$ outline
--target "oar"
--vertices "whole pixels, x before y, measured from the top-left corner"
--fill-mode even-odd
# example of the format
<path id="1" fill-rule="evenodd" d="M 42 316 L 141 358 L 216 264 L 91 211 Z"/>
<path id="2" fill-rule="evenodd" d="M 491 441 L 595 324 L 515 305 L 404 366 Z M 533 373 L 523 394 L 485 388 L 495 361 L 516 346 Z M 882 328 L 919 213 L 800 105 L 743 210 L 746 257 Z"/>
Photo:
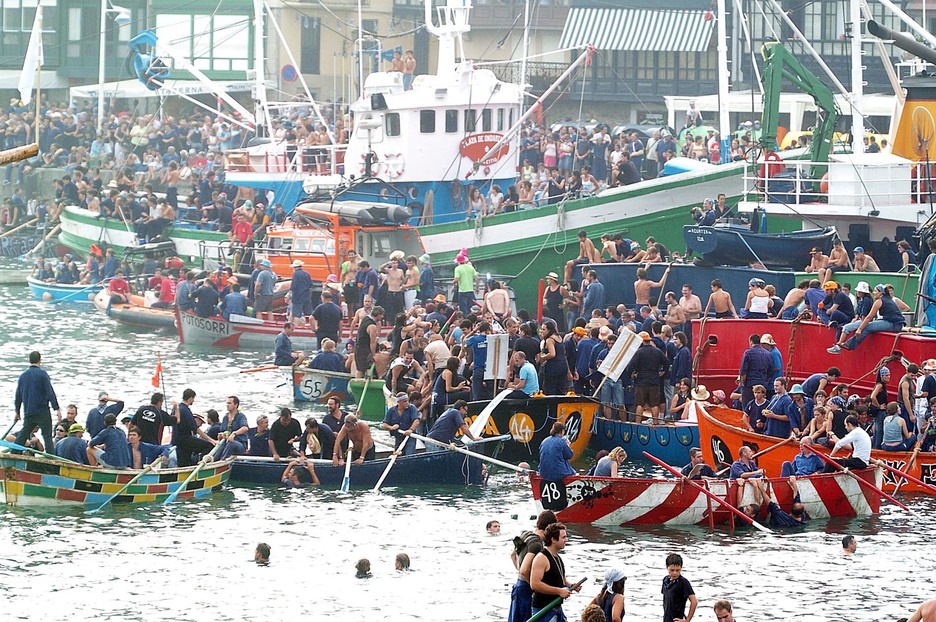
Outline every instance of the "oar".
<path id="1" fill-rule="evenodd" d="M 837 470 L 846 472 L 862 485 L 876 492 L 881 496 L 909 512 L 911 511 L 908 507 L 890 495 L 879 488 L 859 477 L 850 470 L 846 470 L 843 466 L 836 462 L 831 458 L 819 452 L 813 452 L 817 455 L 827 464 L 833 465 Z"/>
<path id="2" fill-rule="evenodd" d="M 380 488 L 390 471 L 396 460 L 400 455 L 399 451 L 395 451 L 391 456 L 387 466 L 381 475 L 372 491 L 376 493 Z"/>
<path id="3" fill-rule="evenodd" d="M 499 466 L 521 473 L 525 473 L 530 470 L 524 469 L 515 465 L 505 462 L 471 451 L 450 443 L 446 443 L 414 433 L 411 436 L 424 442 L 448 449 Z"/>
<path id="4" fill-rule="evenodd" d="M 906 467 L 906 472 L 909 473 L 918 457 L 918 455 L 921 450 L 922 443 L 926 436 L 931 423 L 928 420 L 915 444 L 911 458 Z M 894 492 L 895 496 L 899 492 L 900 488 L 907 479 L 905 478 L 897 483 Z"/>
<path id="5" fill-rule="evenodd" d="M 350 471 L 353 445 L 349 443 L 345 464 L 345 469 L 343 479 L 340 488 L 340 492 L 345 493 L 349 493 L 350 481 Z"/>
<path id="6" fill-rule="evenodd" d="M 564 599 L 561 596 L 557 597 L 545 607 L 529 618 L 526 622 L 536 622 L 544 617 L 552 611 L 556 607 L 560 605 Z M 587 578 L 584 578 L 570 587 L 570 592 L 573 592 L 584 584 Z"/>
<path id="7" fill-rule="evenodd" d="M 0 233 L 0 238 L 6 237 L 30 225 L 34 224 L 37 220 L 37 217 L 32 219 L 20 225 L 1 234 Z"/>
<path id="8" fill-rule="evenodd" d="M 0 447 L 2 447 L 23 452 L 31 452 L 31 454 L 44 457 L 50 459 L 76 464 L 81 464 L 74 461 L 55 455 L 20 445 L 13 442 L 6 441 L 5 438 L 0 439 Z"/>
<path id="9" fill-rule="evenodd" d="M 81 288 L 76 290 L 69 294 L 55 301 L 60 302 L 65 301 L 71 298 L 80 294 L 86 294 L 96 287 L 100 285 L 106 287 L 106 280 L 103 280 L 99 283 L 89 284 Z"/>
<path id="10" fill-rule="evenodd" d="M 0 439 L 1 440 L 5 441 L 7 436 L 11 433 L 16 424 L 19 420 L 19 417 L 17 416 L 6 431 L 4 433 Z"/>
<path id="11" fill-rule="evenodd" d="M 242 370 L 237 369 L 233 369 L 220 372 L 216 372 L 203 374 L 196 374 L 189 377 L 190 382 L 197 382 L 227 378 L 241 374 L 247 374 L 268 371 L 278 370 L 282 367 L 274 365 L 268 365 Z"/>
<path id="12" fill-rule="evenodd" d="M 919 479 L 911 475 L 907 471 L 903 471 L 889 465 L 885 462 L 881 460 L 872 461 L 891 472 L 903 477 L 907 481 L 914 483 L 928 491 L 931 494 L 936 494 L 936 487 L 926 483 Z M 919 446 L 914 451 L 915 453 L 919 451 Z M 906 468 L 909 470 L 909 466 Z M 912 465 L 912 460 L 910 464 Z"/>
<path id="13" fill-rule="evenodd" d="M 170 505 L 195 477 L 201 469 L 210 462 L 211 462 L 218 450 L 225 444 L 226 440 L 222 440 L 221 442 L 217 443 L 210 453 L 204 456 L 181 485 L 167 497 L 163 504 L 166 505 Z"/>
<path id="14" fill-rule="evenodd" d="M 759 530 L 765 533 L 773 533 L 773 531 L 753 519 L 742 512 L 726 501 L 711 492 L 696 482 L 682 475 L 679 471 L 648 453 L 644 450 L 643 455 L 675 476 L 683 479 L 689 484 L 704 494 L 711 499 L 716 501 L 727 509 L 752 525 Z"/>
<path id="15" fill-rule="evenodd" d="M 793 435 L 765 449 L 758 452 L 752 456 L 752 459 L 755 459 L 778 448 L 787 444 L 794 439 Z M 720 476 L 730 469 L 730 464 L 729 467 L 721 470 L 716 473 L 716 475 Z"/>
<path id="16" fill-rule="evenodd" d="M 469 429 L 472 435 L 476 437 L 481 436 L 495 408 L 509 395 L 513 392 L 513 389 L 505 389 L 499 393 L 489 402 L 479 414 L 472 423 Z"/>
<path id="17" fill-rule="evenodd" d="M 441 328 L 440 331 L 440 335 L 445 335 L 454 316 L 457 313 L 458 309 L 456 308 L 449 317 Z"/>
<path id="18" fill-rule="evenodd" d="M 31 258 L 40 248 L 44 246 L 47 241 L 61 229 L 61 225 L 59 223 L 41 239 L 40 242 L 29 251 L 23 255 L 18 258 L 21 260 L 25 260 Z"/>
<path id="19" fill-rule="evenodd" d="M 146 466 L 126 484 L 102 503 L 96 508 L 88 512 L 92 514 L 99 512 L 114 499 L 125 492 L 129 487 L 138 481 L 147 473 L 156 467 L 162 460 L 162 456 L 159 456 L 151 463 Z"/>

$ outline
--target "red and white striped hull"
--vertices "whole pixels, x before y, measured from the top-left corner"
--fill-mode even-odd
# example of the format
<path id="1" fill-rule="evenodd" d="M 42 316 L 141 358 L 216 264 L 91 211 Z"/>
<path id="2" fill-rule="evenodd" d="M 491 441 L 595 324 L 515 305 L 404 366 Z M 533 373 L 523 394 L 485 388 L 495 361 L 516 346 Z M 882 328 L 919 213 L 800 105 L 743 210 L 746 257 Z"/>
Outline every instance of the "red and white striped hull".
<path id="1" fill-rule="evenodd" d="M 618 478 L 571 476 L 560 482 L 547 482 L 534 473 L 531 477 L 534 500 L 539 510 L 550 509 L 556 511 L 559 520 L 566 523 L 587 523 L 604 526 L 645 525 L 657 524 L 671 526 L 716 524 L 729 522 L 730 512 L 682 479 Z M 811 519 L 862 516 L 878 513 L 880 507 L 880 497 L 846 473 L 836 473 L 796 478 L 801 498 Z M 754 503 L 752 487 L 744 487 L 738 503 L 738 482 L 726 480 L 711 480 L 702 482 L 710 492 L 734 505 Z M 769 492 L 771 499 L 788 512 L 794 499 L 786 478 L 770 478 Z M 861 479 L 880 487 L 883 479 L 882 469 L 878 468 L 855 472 Z"/>

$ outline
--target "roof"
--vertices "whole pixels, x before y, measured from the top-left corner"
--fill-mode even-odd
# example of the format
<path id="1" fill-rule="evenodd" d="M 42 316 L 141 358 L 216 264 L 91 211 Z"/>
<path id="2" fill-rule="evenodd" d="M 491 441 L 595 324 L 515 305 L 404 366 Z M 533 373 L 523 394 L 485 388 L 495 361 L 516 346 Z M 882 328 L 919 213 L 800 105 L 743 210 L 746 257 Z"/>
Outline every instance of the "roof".
<path id="1" fill-rule="evenodd" d="M 708 49 L 714 22 L 710 17 L 707 21 L 705 11 L 623 8 L 571 8 L 569 15 L 559 43 L 559 48 L 582 47 L 592 44 L 599 50 L 685 52 L 702 52 Z"/>

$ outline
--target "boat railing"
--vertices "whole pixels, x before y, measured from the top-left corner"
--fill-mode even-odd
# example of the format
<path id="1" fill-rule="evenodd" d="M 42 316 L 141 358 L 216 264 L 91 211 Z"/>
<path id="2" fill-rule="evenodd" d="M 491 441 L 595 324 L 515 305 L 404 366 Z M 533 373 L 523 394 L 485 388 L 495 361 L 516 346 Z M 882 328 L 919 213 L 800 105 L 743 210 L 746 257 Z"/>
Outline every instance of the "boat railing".
<path id="1" fill-rule="evenodd" d="M 291 248 L 272 248 L 266 246 L 258 250 L 258 254 L 263 257 L 272 261 L 276 258 L 284 258 L 290 263 L 295 259 L 300 259 L 307 260 L 311 257 L 316 258 L 322 258 L 326 269 L 329 274 L 337 274 L 336 269 L 339 262 L 333 260 L 333 254 L 323 251 L 311 249 L 303 250 L 298 250 Z"/>
<path id="2" fill-rule="evenodd" d="M 932 195 L 936 195 L 936 166 L 927 166 L 896 158 L 887 158 L 879 162 L 854 162 L 843 156 L 842 160 L 819 164 L 804 160 L 761 160 L 745 169 L 743 201 L 792 204 L 825 203 L 835 206 L 847 206 L 872 210 L 883 206 L 904 205 L 911 203 L 929 203 Z"/>
<path id="3" fill-rule="evenodd" d="M 343 175 L 345 171 L 345 159 L 347 144 L 306 146 L 281 143 L 274 145 L 269 143 L 261 146 L 265 149 L 252 148 L 231 150 L 225 153 L 225 171 L 235 173 L 258 173 L 262 174 L 293 173 L 304 175 Z"/>

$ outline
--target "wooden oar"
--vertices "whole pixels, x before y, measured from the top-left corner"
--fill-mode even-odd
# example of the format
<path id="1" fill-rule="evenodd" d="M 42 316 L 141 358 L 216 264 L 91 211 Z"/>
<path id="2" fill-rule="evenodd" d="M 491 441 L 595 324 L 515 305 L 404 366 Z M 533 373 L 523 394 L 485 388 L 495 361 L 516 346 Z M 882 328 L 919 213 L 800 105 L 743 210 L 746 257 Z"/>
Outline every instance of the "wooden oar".
<path id="1" fill-rule="evenodd" d="M 643 455 L 675 476 L 683 479 L 689 484 L 704 494 L 711 499 L 717 502 L 733 513 L 749 523 L 759 530 L 765 533 L 774 533 L 769 528 L 761 524 L 745 514 L 726 501 L 711 492 L 696 482 L 684 476 L 678 471 L 669 465 L 648 453 L 644 450 Z"/>
<path id="2" fill-rule="evenodd" d="M 215 455 L 226 442 L 226 440 L 222 440 L 221 442 L 217 443 L 210 453 L 203 456 L 192 472 L 178 488 L 167 497 L 163 504 L 166 505 L 170 505 L 195 477 L 201 469 L 210 462 L 212 461 Z"/>
<path id="3" fill-rule="evenodd" d="M 345 493 L 349 493 L 350 481 L 350 472 L 353 444 L 349 444 L 345 464 L 345 469 L 343 479 L 340 488 L 340 492 Z"/>
<path id="4" fill-rule="evenodd" d="M 82 464 L 71 460 L 52 454 L 41 451 L 17 444 L 13 442 L 6 441 L 5 438 L 0 439 L 0 447 L 2 447 L 23 452 L 31 452 L 31 454 L 44 457 L 50 459 L 76 464 Z"/>
<path id="5" fill-rule="evenodd" d="M 885 469 L 902 477 L 907 481 L 914 483 L 928 491 L 931 494 L 936 494 L 936 487 L 926 483 L 919 479 L 911 475 L 907 471 L 903 471 L 889 465 L 885 462 L 881 460 L 871 461 Z M 915 448 L 915 453 L 919 451 L 919 448 Z"/>
<path id="6" fill-rule="evenodd" d="M 752 456 L 752 459 L 755 459 L 789 443 L 789 442 L 794 439 L 793 435 L 765 449 L 758 452 Z M 730 464 L 729 467 L 722 469 L 715 474 L 720 476 L 730 469 Z"/>
<path id="7" fill-rule="evenodd" d="M 274 365 L 267 365 L 243 370 L 237 369 L 233 369 L 220 372 L 216 372 L 203 374 L 196 374 L 189 377 L 189 381 L 196 382 L 227 378 L 241 374 L 248 374 L 266 371 L 280 370 L 287 368 Z"/>
<path id="8" fill-rule="evenodd" d="M 156 467 L 162 460 L 162 456 L 159 456 L 151 463 L 146 466 L 126 484 L 102 503 L 96 508 L 88 512 L 92 514 L 99 512 L 114 499 L 125 492 L 129 487 L 138 481 L 147 473 Z"/>
<path id="9" fill-rule="evenodd" d="M 387 466 L 383 472 L 371 492 L 378 492 L 380 488 L 390 471 L 396 460 L 400 455 L 399 451 L 395 451 L 391 456 Z"/>
<path id="10" fill-rule="evenodd" d="M 481 436 L 493 412 L 500 403 L 509 395 L 513 392 L 513 389 L 504 389 L 493 398 L 484 408 L 475 419 L 469 428 L 472 435 L 477 437 Z"/>
<path id="11" fill-rule="evenodd" d="M 930 421 L 927 421 L 914 447 L 911 458 L 906 467 L 906 472 L 909 473 L 918 457 L 918 455 L 921 450 L 922 443 L 926 436 L 930 425 Z M 907 479 L 907 477 L 897 483 L 894 492 L 895 496 L 899 492 L 900 488 Z"/>
<path id="12" fill-rule="evenodd" d="M 6 441 L 6 437 L 11 433 L 16 424 L 19 420 L 19 417 L 17 416 L 6 431 L 4 432 L 2 436 L 0 436 L 0 440 Z"/>
<path id="13" fill-rule="evenodd" d="M 424 442 L 448 449 L 499 466 L 521 473 L 525 473 L 530 470 L 524 469 L 515 465 L 505 462 L 474 452 L 468 450 L 453 444 L 441 442 L 431 438 L 420 435 L 412 432 L 411 436 Z"/>
<path id="14" fill-rule="evenodd" d="M 556 607 L 560 605 L 564 599 L 562 596 L 557 597 L 545 607 L 529 618 L 526 622 L 536 622 L 544 617 L 552 611 Z M 570 592 L 573 592 L 582 586 L 585 582 L 587 578 L 583 578 L 578 582 L 574 584 L 569 588 Z"/>
<path id="15" fill-rule="evenodd" d="M 846 472 L 862 485 L 876 492 L 881 496 L 895 504 L 906 511 L 910 512 L 910 509 L 905 505 L 890 495 L 879 488 L 859 477 L 850 470 L 846 470 L 843 466 L 836 462 L 831 458 L 819 452 L 813 452 L 817 455 L 827 464 L 834 466 L 837 470 Z"/>
<path id="16" fill-rule="evenodd" d="M 0 238 L 6 237 L 30 225 L 34 224 L 37 220 L 37 217 L 30 220 L 21 224 L 20 225 L 1 234 L 0 233 Z"/>
<path id="17" fill-rule="evenodd" d="M 34 253 L 40 249 L 47 241 L 61 229 L 61 225 L 59 223 L 41 239 L 38 244 L 29 251 L 23 255 L 18 258 L 21 260 L 25 260 L 32 257 Z"/>

